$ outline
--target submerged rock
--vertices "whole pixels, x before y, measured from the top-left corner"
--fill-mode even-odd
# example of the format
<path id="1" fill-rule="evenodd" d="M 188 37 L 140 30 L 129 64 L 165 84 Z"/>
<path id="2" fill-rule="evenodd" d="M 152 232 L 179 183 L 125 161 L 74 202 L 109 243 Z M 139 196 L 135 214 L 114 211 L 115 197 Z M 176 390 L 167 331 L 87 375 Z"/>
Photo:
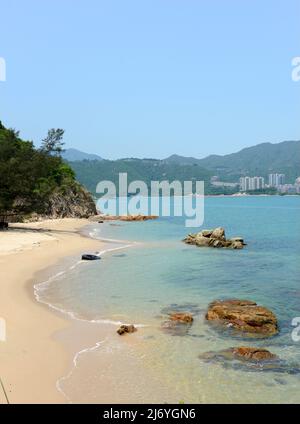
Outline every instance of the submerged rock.
<path id="1" fill-rule="evenodd" d="M 192 322 L 177 321 L 169 319 L 169 320 L 164 321 L 161 326 L 162 331 L 173 336 L 185 336 L 188 334 L 192 324 Z"/>
<path id="2" fill-rule="evenodd" d="M 225 368 L 229 368 L 242 371 L 271 372 L 294 374 L 298 374 L 300 371 L 299 367 L 289 363 L 286 361 L 281 359 L 276 355 L 265 349 L 241 346 L 242 347 L 234 347 L 219 351 L 206 352 L 200 355 L 199 354 L 199 359 L 209 363 L 219 363 Z"/>
<path id="3" fill-rule="evenodd" d="M 206 319 L 222 326 L 227 326 L 228 328 L 232 328 L 241 332 L 248 336 L 258 335 L 262 337 L 268 337 L 277 334 L 278 330 L 278 325 L 276 316 L 268 309 L 262 306 L 258 306 L 255 302 L 247 300 L 232 299 L 230 300 L 216 300 L 210 304 L 206 315 Z"/>
<path id="4" fill-rule="evenodd" d="M 175 312 L 170 314 L 170 320 L 172 321 L 176 321 L 186 323 L 192 323 L 193 321 L 193 316 L 189 313 L 179 312 Z"/>
<path id="5" fill-rule="evenodd" d="M 203 359 L 209 360 L 218 358 L 226 360 L 234 360 L 232 359 L 256 362 L 270 361 L 278 359 L 277 355 L 273 354 L 269 351 L 265 349 L 261 348 L 257 348 L 249 347 L 241 346 L 243 347 L 234 347 L 216 352 L 207 352 L 199 356 L 202 360 Z"/>
<path id="6" fill-rule="evenodd" d="M 188 313 L 192 315 L 193 316 L 199 314 L 204 311 L 200 308 L 198 304 L 194 303 L 185 303 L 181 304 L 173 303 L 161 309 L 161 313 L 164 315 L 168 315 L 168 316 L 174 313 L 180 312 L 183 313 Z"/>
<path id="7" fill-rule="evenodd" d="M 170 334 L 174 336 L 183 336 L 187 335 L 192 325 L 194 319 L 192 313 L 183 311 L 179 306 L 178 309 L 166 308 L 163 310 L 168 316 L 167 320 L 162 323 L 161 328 L 164 332 Z"/>
<path id="8" fill-rule="evenodd" d="M 183 240 L 186 244 L 190 244 L 195 245 L 199 247 L 227 248 L 236 249 L 242 249 L 245 245 L 243 238 L 239 237 L 232 238 L 227 240 L 225 236 L 225 230 L 221 227 L 217 227 L 219 228 L 208 230 L 202 230 L 201 232 L 194 234 L 190 234 Z"/>
<path id="9" fill-rule="evenodd" d="M 232 348 L 232 353 L 234 357 L 238 359 L 240 358 L 244 360 L 254 361 L 258 361 L 273 360 L 278 359 L 277 355 L 276 355 L 272 353 L 266 349 L 261 348 L 245 347 L 244 346 L 240 347 Z"/>
<path id="10" fill-rule="evenodd" d="M 133 325 L 121 325 L 117 331 L 117 332 L 119 335 L 123 335 L 127 333 L 132 333 L 137 331 L 136 327 Z"/>

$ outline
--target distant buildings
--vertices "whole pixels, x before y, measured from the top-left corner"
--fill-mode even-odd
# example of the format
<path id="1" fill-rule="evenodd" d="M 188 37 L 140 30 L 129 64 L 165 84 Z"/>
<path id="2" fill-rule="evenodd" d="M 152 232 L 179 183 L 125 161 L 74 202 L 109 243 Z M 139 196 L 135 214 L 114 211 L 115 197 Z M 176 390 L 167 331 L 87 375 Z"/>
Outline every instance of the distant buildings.
<path id="1" fill-rule="evenodd" d="M 295 183 L 293 184 L 283 184 L 278 186 L 277 188 L 279 193 L 286 194 L 300 194 L 300 177 L 298 177 L 295 181 Z"/>
<path id="2" fill-rule="evenodd" d="M 224 182 L 220 181 L 218 176 L 213 176 L 210 181 L 213 186 L 223 188 L 229 188 L 233 189 L 239 186 L 240 188 L 240 192 L 243 193 L 250 191 L 261 190 L 266 189 L 266 192 L 272 194 L 300 194 L 300 176 L 296 179 L 294 184 L 285 184 L 285 175 L 283 174 L 273 173 L 275 174 L 269 174 L 269 184 L 266 184 L 264 177 L 258 176 L 251 177 L 249 176 L 245 176 L 240 178 L 239 183 L 228 182 Z"/>
<path id="3" fill-rule="evenodd" d="M 280 174 L 276 173 L 274 174 L 269 174 L 269 187 L 277 187 L 281 186 L 285 184 L 285 176 L 284 174 Z"/>
<path id="4" fill-rule="evenodd" d="M 241 177 L 240 180 L 240 190 L 243 191 L 247 191 L 263 189 L 265 186 L 265 182 L 263 177 L 257 177 L 259 176 L 251 177 L 250 177 L 246 176 L 248 177 Z"/>
<path id="5" fill-rule="evenodd" d="M 219 181 L 219 177 L 217 176 L 212 176 L 210 180 L 211 184 L 216 187 L 231 188 L 237 188 L 239 185 L 239 183 L 227 182 L 225 182 Z"/>

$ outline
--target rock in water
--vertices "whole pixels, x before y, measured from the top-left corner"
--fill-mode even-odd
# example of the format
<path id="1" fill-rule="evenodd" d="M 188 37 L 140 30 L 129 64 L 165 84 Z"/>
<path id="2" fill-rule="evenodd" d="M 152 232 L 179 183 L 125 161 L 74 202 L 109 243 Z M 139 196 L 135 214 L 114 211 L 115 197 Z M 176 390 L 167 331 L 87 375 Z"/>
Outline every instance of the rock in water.
<path id="1" fill-rule="evenodd" d="M 221 241 L 225 240 L 225 232 L 224 228 L 220 227 L 219 227 L 215 229 L 214 229 L 210 237 L 210 238 L 214 238 L 218 240 L 222 240 Z"/>
<path id="2" fill-rule="evenodd" d="M 175 321 L 187 323 L 192 323 L 193 321 L 193 316 L 189 313 L 179 312 L 175 312 L 170 314 L 170 319 L 171 321 Z"/>
<path id="3" fill-rule="evenodd" d="M 136 327 L 133 325 L 121 325 L 119 329 L 118 328 L 117 332 L 119 335 L 123 335 L 127 333 L 132 333 L 137 331 Z"/>
<path id="4" fill-rule="evenodd" d="M 234 370 L 250 372 L 264 372 L 281 373 L 294 375 L 300 373 L 299 365 L 292 363 L 280 358 L 276 355 L 265 349 L 241 346 L 242 347 L 234 347 L 219 351 L 206 352 L 200 355 L 198 358 L 208 363 L 215 363 L 220 365 L 227 369 L 230 368 Z"/>
<path id="5" fill-rule="evenodd" d="M 81 259 L 84 260 L 90 260 L 88 261 L 95 260 L 100 260 L 101 258 L 100 256 L 91 254 L 83 254 Z"/>
<path id="6" fill-rule="evenodd" d="M 169 334 L 173 336 L 186 336 L 189 332 L 189 330 L 192 324 L 191 322 L 189 323 L 181 321 L 177 321 L 167 320 L 162 323 L 161 328 L 164 333 Z"/>
<path id="7" fill-rule="evenodd" d="M 223 227 L 219 227 L 211 230 L 202 230 L 201 232 L 194 234 L 189 234 L 183 241 L 187 244 L 191 244 L 200 247 L 227 248 L 236 249 L 242 249 L 245 245 L 243 238 L 239 237 L 232 238 L 227 240 L 225 236 L 225 231 Z"/>
<path id="8" fill-rule="evenodd" d="M 161 327 L 164 332 L 175 336 L 183 336 L 187 335 L 190 328 L 193 322 L 193 317 L 191 313 L 185 312 L 177 312 L 173 311 L 175 312 L 170 312 L 169 315 L 168 320 L 167 320 L 163 322 Z"/>
<path id="9" fill-rule="evenodd" d="M 243 347 L 234 347 L 227 349 L 215 352 L 207 352 L 199 356 L 200 359 L 209 360 L 221 359 L 228 360 L 232 360 L 234 359 L 242 361 L 262 362 L 265 361 L 273 361 L 278 359 L 277 355 L 276 355 L 265 349 L 259 348 L 247 347 L 241 346 Z"/>
<path id="10" fill-rule="evenodd" d="M 158 216 L 150 215 L 129 215 L 127 216 L 121 216 L 118 218 L 122 221 L 140 221 L 153 220 L 158 218 Z"/>
<path id="11" fill-rule="evenodd" d="M 96 218 L 99 219 L 99 218 L 103 221 L 117 221 L 115 220 L 129 222 L 153 220 L 158 218 L 158 216 L 154 215 L 143 215 L 140 214 L 136 215 L 100 215 Z M 91 220 L 94 221 L 95 217 L 92 217 Z"/>
<path id="12" fill-rule="evenodd" d="M 243 347 L 236 347 L 231 349 L 232 353 L 232 354 L 236 359 L 240 359 L 250 361 L 260 361 L 273 360 L 278 359 L 277 355 L 276 355 L 272 353 L 266 349 L 260 348 L 247 347 L 241 346 Z"/>
<path id="13" fill-rule="evenodd" d="M 271 311 L 264 307 L 258 305 L 254 302 L 247 300 L 232 299 L 223 301 L 219 300 L 215 301 L 210 304 L 205 318 L 209 321 L 213 321 L 218 324 L 229 327 L 244 333 L 248 336 L 255 335 L 263 337 L 268 337 L 277 334 L 278 330 L 278 325 L 276 316 Z"/>

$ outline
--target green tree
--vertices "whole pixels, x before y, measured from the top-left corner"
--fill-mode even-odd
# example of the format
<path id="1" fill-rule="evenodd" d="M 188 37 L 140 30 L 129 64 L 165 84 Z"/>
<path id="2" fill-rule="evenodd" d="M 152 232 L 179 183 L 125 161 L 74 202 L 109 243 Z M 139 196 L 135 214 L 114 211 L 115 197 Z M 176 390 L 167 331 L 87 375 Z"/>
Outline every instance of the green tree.
<path id="1" fill-rule="evenodd" d="M 60 156 L 63 151 L 64 151 L 63 147 L 65 143 L 63 141 L 64 132 L 66 132 L 62 129 L 55 129 L 53 128 L 49 130 L 46 138 L 42 140 L 41 150 L 48 153 Z"/>
<path id="2" fill-rule="evenodd" d="M 75 182 L 75 176 L 73 171 L 68 164 L 64 163 L 61 157 L 57 153 L 61 152 L 63 130 L 57 130 L 51 131 L 42 149 L 36 149 L 31 141 L 24 141 L 19 138 L 19 133 L 14 130 L 5 128 L 0 121 L 0 223 L 9 221 L 11 215 L 20 215 L 33 212 L 44 213 L 47 209 L 51 194 L 57 191 L 61 191 L 74 186 Z"/>

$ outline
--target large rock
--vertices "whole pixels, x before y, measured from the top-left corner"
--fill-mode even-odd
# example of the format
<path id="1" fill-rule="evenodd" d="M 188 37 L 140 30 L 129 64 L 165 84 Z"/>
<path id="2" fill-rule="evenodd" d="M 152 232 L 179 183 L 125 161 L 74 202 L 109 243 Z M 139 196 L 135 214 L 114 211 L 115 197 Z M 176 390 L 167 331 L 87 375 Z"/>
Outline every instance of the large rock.
<path id="1" fill-rule="evenodd" d="M 236 249 L 242 249 L 245 245 L 243 238 L 239 237 L 232 238 L 227 240 L 225 236 L 225 230 L 221 227 L 217 227 L 219 228 L 208 230 L 203 230 L 198 233 L 194 234 L 190 234 L 183 240 L 186 244 L 190 244 L 195 245 L 199 247 L 227 248 Z"/>
<path id="2" fill-rule="evenodd" d="M 275 335 L 278 331 L 278 325 L 276 316 L 271 311 L 264 307 L 258 306 L 255 302 L 247 300 L 232 299 L 223 301 L 219 300 L 215 301 L 210 304 L 206 315 L 206 319 L 221 325 L 229 327 L 244 333 L 246 335 L 258 335 L 266 337 Z"/>

